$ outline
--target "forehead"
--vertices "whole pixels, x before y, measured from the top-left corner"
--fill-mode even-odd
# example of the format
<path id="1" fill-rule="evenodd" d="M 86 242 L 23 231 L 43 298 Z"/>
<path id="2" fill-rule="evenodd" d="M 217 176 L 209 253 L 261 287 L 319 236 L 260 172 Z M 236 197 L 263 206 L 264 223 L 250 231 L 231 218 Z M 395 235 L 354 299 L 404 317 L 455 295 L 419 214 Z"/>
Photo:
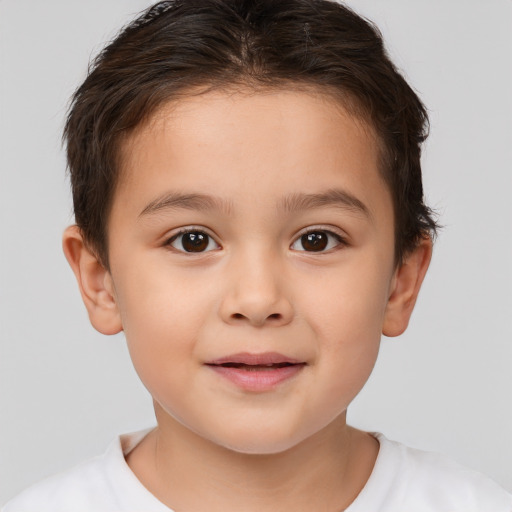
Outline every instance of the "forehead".
<path id="1" fill-rule="evenodd" d="M 219 154 L 228 152 L 237 153 L 248 160 L 263 146 L 275 152 L 279 146 L 289 159 L 310 149 L 317 153 L 318 160 L 324 157 L 317 150 L 327 148 L 332 141 L 339 148 L 350 139 L 366 146 L 364 153 L 378 165 L 380 142 L 373 127 L 350 99 L 344 100 L 314 89 L 308 88 L 303 91 L 271 88 L 273 89 L 236 89 L 194 94 L 170 101 L 159 108 L 144 122 L 139 125 L 121 141 L 119 159 L 122 178 L 130 179 L 141 161 L 153 154 L 156 145 L 174 160 L 181 155 L 192 158 L 202 150 Z M 348 148 L 344 148 L 345 156 L 348 156 Z M 189 146 L 197 151 L 188 152 Z M 259 154 L 259 161 L 265 156 Z"/>
<path id="2" fill-rule="evenodd" d="M 121 174 L 116 195 L 136 191 L 138 199 L 144 197 L 146 204 L 171 188 L 180 191 L 207 192 L 213 188 L 225 194 L 232 203 L 239 199 L 261 201 L 261 182 L 265 181 L 271 185 L 265 192 L 265 201 L 282 200 L 283 194 L 314 192 L 333 188 L 333 182 L 345 189 L 357 191 L 363 202 L 375 202 L 369 196 L 375 193 L 389 195 L 379 172 L 379 141 L 371 126 L 331 96 L 310 91 L 285 90 L 239 91 L 216 91 L 189 96 L 166 104 L 157 110 L 146 123 L 140 126 L 124 140 L 121 149 Z"/>

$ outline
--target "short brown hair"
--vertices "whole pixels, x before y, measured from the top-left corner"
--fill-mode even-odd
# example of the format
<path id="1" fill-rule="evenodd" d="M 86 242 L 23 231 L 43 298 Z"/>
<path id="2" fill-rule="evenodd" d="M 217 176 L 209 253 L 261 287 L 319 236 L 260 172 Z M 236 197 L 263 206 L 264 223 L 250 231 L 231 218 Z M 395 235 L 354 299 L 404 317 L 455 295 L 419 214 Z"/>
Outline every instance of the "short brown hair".
<path id="1" fill-rule="evenodd" d="M 435 235 L 436 225 L 431 210 L 424 204 L 420 160 L 421 145 L 428 133 L 428 118 L 423 104 L 388 58 L 378 29 L 346 7 L 331 0 L 173 0 L 156 3 L 125 28 L 95 59 L 84 82 L 73 96 L 64 132 L 76 221 L 86 241 L 108 269 L 108 219 L 119 172 L 119 149 L 122 138 L 146 119 L 163 103 L 200 87 L 209 89 L 237 85 L 256 87 L 311 87 L 329 94 L 336 93 L 357 109 L 375 129 L 382 147 L 382 172 L 393 196 L 395 216 L 395 257 L 398 264 L 422 237 Z"/>

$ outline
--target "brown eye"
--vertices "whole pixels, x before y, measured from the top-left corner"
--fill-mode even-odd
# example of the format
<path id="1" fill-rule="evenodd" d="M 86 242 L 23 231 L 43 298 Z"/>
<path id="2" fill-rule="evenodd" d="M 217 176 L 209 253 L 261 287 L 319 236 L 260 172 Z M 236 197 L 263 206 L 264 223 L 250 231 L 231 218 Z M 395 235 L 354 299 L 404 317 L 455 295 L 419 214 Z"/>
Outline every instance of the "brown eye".
<path id="1" fill-rule="evenodd" d="M 191 253 L 198 253 L 210 251 L 219 247 L 209 235 L 201 231 L 188 231 L 179 233 L 172 238 L 170 242 L 170 245 L 179 251 Z"/>
<path id="2" fill-rule="evenodd" d="M 312 252 L 323 251 L 327 247 L 328 241 L 327 234 L 323 232 L 310 232 L 302 235 L 301 240 L 301 244 L 305 251 L 314 251 Z"/>
<path id="3" fill-rule="evenodd" d="M 310 231 L 302 235 L 291 245 L 291 249 L 298 251 L 309 252 L 324 252 L 342 245 L 346 245 L 344 239 L 339 235 L 328 230 L 319 230 L 317 231 Z"/>

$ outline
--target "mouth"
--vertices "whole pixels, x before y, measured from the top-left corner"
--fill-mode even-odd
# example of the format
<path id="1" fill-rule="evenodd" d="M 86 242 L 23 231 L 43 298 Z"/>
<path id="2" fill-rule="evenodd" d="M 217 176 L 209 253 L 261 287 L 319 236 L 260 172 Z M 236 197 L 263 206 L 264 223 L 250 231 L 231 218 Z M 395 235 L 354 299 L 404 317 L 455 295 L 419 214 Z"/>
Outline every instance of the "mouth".
<path id="1" fill-rule="evenodd" d="M 271 371 L 276 369 L 294 366 L 297 364 L 306 364 L 304 363 L 291 363 L 283 362 L 285 363 L 265 364 L 249 364 L 229 362 L 230 363 L 223 363 L 219 365 L 215 365 L 209 364 L 209 366 L 220 366 L 226 368 L 236 368 L 240 370 L 251 371 Z"/>
<path id="2" fill-rule="evenodd" d="M 299 374 L 307 364 L 306 362 L 294 359 L 278 353 L 262 353 L 258 354 L 240 353 L 221 358 L 205 363 L 205 365 L 213 370 L 219 375 L 229 381 L 237 387 L 245 391 L 260 392 L 269 391 Z"/>
<path id="3" fill-rule="evenodd" d="M 283 366 L 298 364 L 306 364 L 301 361 L 276 352 L 254 353 L 244 353 L 233 354 L 207 362 L 208 365 L 221 366 L 238 366 L 258 366 L 262 367 Z"/>

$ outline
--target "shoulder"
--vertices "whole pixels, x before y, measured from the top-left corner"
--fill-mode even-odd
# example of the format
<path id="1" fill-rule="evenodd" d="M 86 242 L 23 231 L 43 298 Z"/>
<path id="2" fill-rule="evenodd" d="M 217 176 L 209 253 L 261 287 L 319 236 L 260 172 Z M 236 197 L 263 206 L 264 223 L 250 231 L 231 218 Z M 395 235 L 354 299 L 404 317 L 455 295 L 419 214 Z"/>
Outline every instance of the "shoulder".
<path id="1" fill-rule="evenodd" d="M 361 494 L 361 501 L 377 499 L 380 507 L 372 509 L 384 512 L 453 512 L 512 512 L 512 496 L 489 478 L 476 471 L 464 467 L 444 455 L 418 450 L 390 440 L 381 434 L 374 434 L 380 444 L 380 451 L 372 474 L 365 488 Z M 354 512 L 360 511 L 354 507 Z"/>
<path id="2" fill-rule="evenodd" d="M 93 458 L 62 473 L 54 475 L 39 482 L 26 489 L 2 508 L 2 512 L 29 512 L 37 505 L 37 510 L 41 512 L 51 511 L 56 512 L 67 510 L 73 510 L 77 512 L 92 510 L 94 506 L 99 511 L 103 511 L 94 502 L 104 496 L 106 486 L 103 463 L 103 456 Z"/>
<path id="3" fill-rule="evenodd" d="M 90 459 L 64 472 L 45 479 L 28 488 L 4 506 L 0 512 L 32 512 L 36 510 L 40 512 L 89 512 L 93 510 L 97 512 L 118 512 L 130 509 L 135 504 L 149 510 L 161 510 L 156 501 L 142 486 L 125 462 L 124 453 L 141 440 L 148 431 L 117 437 L 110 445 L 104 454 Z"/>

